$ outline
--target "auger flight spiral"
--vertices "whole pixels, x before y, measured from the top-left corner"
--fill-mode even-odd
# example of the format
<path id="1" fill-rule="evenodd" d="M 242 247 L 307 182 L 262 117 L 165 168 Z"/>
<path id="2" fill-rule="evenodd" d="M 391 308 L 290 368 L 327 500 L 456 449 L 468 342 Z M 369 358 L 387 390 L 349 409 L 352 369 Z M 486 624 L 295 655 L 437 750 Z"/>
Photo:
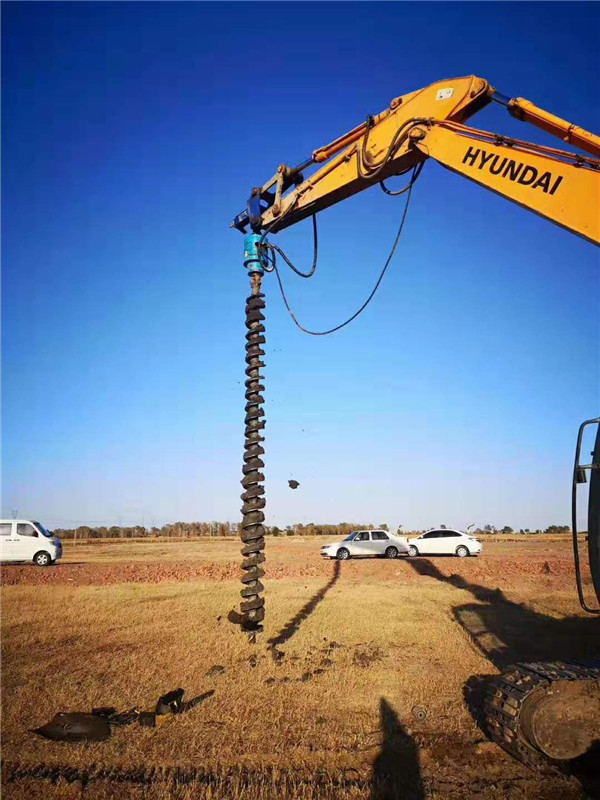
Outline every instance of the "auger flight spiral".
<path id="1" fill-rule="evenodd" d="M 265 306 L 264 295 L 260 292 L 263 269 L 258 250 L 258 242 L 261 237 L 251 233 L 245 240 L 245 263 L 250 275 L 251 295 L 246 299 L 245 316 L 246 332 L 245 431 L 242 486 L 244 490 L 241 496 L 243 502 L 241 530 L 242 550 L 242 584 L 240 608 L 240 625 L 242 630 L 248 633 L 251 642 L 255 641 L 256 634 L 262 632 L 265 613 L 262 583 L 265 541 L 264 516 L 265 499 L 264 474 L 260 471 L 264 466 L 263 430 L 265 426 L 262 374 L 265 338 L 264 313 Z"/>

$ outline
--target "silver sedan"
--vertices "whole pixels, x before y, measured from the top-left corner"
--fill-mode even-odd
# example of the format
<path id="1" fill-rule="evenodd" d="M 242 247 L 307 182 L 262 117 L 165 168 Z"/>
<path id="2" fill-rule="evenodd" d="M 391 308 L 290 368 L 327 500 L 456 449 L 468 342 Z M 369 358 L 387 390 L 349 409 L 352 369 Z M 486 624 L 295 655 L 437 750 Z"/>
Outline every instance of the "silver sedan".
<path id="1" fill-rule="evenodd" d="M 394 558 L 400 554 L 408 554 L 408 548 L 407 538 L 398 537 L 383 530 L 355 531 L 341 541 L 321 546 L 320 555 L 326 558 L 336 558 L 340 560 L 346 560 L 352 557 L 384 556 L 388 558 Z"/>

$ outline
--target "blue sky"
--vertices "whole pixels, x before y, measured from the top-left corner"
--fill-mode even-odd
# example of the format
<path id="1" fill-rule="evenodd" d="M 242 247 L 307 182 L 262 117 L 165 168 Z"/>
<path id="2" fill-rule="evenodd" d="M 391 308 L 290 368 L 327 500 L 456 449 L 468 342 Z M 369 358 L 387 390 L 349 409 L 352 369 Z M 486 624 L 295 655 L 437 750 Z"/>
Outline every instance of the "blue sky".
<path id="1" fill-rule="evenodd" d="M 3 513 L 16 509 L 53 527 L 88 522 L 160 524 L 169 520 L 238 519 L 243 431 L 243 307 L 247 289 L 240 234 L 227 228 L 254 186 L 265 181 L 281 161 L 293 164 L 388 105 L 391 99 L 440 79 L 475 73 L 509 96 L 523 96 L 588 130 L 599 131 L 598 4 L 534 3 L 43 3 L 2 4 Z M 355 323 L 334 336 L 313 339 L 298 332 L 287 316 L 272 275 L 267 280 L 267 523 L 360 521 L 417 527 L 479 523 L 535 528 L 569 521 L 570 477 L 576 430 L 582 420 L 599 414 L 599 250 L 587 243 L 429 161 L 416 185 L 402 241 L 375 301 Z M 331 327 L 354 311 L 369 292 L 393 241 L 403 204 L 373 188 L 321 214 L 319 268 L 310 282 L 283 275 L 297 316 L 309 327 Z M 494 106 L 480 112 L 473 125 L 542 143 L 557 143 Z M 309 222 L 278 235 L 277 240 L 301 266 L 313 257 Z M 294 493 L 286 485 L 292 476 L 302 484 Z"/>

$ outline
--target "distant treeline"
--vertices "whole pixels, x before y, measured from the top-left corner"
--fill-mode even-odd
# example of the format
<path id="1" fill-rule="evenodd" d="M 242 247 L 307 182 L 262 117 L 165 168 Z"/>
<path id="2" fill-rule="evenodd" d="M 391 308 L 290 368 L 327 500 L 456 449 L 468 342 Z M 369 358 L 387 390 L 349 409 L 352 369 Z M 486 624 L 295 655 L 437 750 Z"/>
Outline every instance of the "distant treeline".
<path id="1" fill-rule="evenodd" d="M 52 532 L 62 539 L 131 538 L 184 538 L 207 537 L 218 538 L 238 535 L 238 524 L 229 522 L 176 522 L 160 527 L 147 528 L 143 526 L 100 526 L 96 527 L 82 526 L 71 529 L 55 528 Z M 343 537 L 356 530 L 368 529 L 377 527 L 372 524 L 342 522 L 338 524 L 323 525 L 311 523 L 307 524 L 298 524 L 284 528 L 273 526 L 265 526 L 266 535 L 273 536 L 322 536 L 320 535 Z M 382 525 L 378 528 L 388 530 L 387 525 Z"/>
<path id="2" fill-rule="evenodd" d="M 81 526 L 69 529 L 55 528 L 52 532 L 62 539 L 84 540 L 89 539 L 187 538 L 206 537 L 218 538 L 238 536 L 238 524 L 229 522 L 177 522 L 159 527 L 131 526 L 127 527 L 119 526 Z M 386 523 L 378 526 L 372 524 L 343 522 L 336 524 L 297 524 L 283 528 L 275 526 L 265 526 L 267 536 L 326 536 L 334 538 L 342 538 L 357 530 L 378 528 L 388 530 Z M 523 535 L 569 533 L 571 529 L 567 526 L 552 525 L 544 530 L 519 529 L 517 532 L 507 525 L 501 528 L 489 525 L 469 531 L 476 536 L 494 535 L 499 533 Z M 404 536 L 418 535 L 424 531 L 402 529 L 399 533 Z M 440 524 L 439 528 L 452 527 Z"/>
<path id="3" fill-rule="evenodd" d="M 218 538 L 238 535 L 238 524 L 229 522 L 176 522 L 160 527 L 147 528 L 143 526 L 100 526 L 96 527 L 82 526 L 71 529 L 55 528 L 52 532 L 62 539 L 131 538 L 184 538 L 207 537 Z M 332 536 L 343 537 L 356 530 L 368 529 L 378 527 L 371 524 L 342 522 L 338 524 L 323 525 L 311 523 L 307 524 L 298 524 L 284 528 L 273 526 L 265 526 L 266 536 Z M 378 526 L 387 531 L 387 525 Z"/>
<path id="4" fill-rule="evenodd" d="M 469 532 L 475 536 L 485 535 L 506 534 L 534 535 L 539 534 L 566 534 L 571 532 L 570 526 L 565 525 L 551 525 L 544 529 L 530 529 L 528 528 L 515 530 L 509 526 L 505 526 L 501 528 L 497 528 L 492 525 L 486 525 L 482 528 L 477 528 Z M 442 528 L 447 527 L 442 525 Z"/>

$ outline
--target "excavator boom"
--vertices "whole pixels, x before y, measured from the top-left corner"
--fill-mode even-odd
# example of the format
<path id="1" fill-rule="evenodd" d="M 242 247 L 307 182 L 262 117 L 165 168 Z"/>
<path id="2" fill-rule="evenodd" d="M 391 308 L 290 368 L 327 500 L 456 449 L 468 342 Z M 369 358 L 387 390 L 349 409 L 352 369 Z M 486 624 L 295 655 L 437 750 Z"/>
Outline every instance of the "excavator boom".
<path id="1" fill-rule="evenodd" d="M 267 230 L 277 232 L 394 175 L 402 175 L 430 158 L 457 173 L 596 244 L 600 244 L 600 137 L 547 112 L 522 98 L 510 99 L 498 93 L 486 80 L 473 76 L 435 82 L 426 88 L 393 99 L 388 108 L 327 145 L 316 149 L 308 161 L 296 168 L 280 165 L 276 173 L 266 184 L 253 190 L 247 209 L 235 218 L 233 226 L 245 231 L 248 225 L 256 232 Z M 586 152 L 585 156 L 562 150 L 542 146 L 469 127 L 464 123 L 493 100 L 505 106 L 512 115 L 541 129 Z M 305 180 L 302 170 L 313 164 L 323 165 Z"/>
<path id="2" fill-rule="evenodd" d="M 595 244 L 600 244 L 600 163 L 593 159 L 550 148 L 535 146 L 525 142 L 451 123 L 434 121 L 425 125 L 418 125 L 411 129 L 409 136 L 419 151 L 434 159 L 450 170 L 463 176 L 574 233 Z"/>

